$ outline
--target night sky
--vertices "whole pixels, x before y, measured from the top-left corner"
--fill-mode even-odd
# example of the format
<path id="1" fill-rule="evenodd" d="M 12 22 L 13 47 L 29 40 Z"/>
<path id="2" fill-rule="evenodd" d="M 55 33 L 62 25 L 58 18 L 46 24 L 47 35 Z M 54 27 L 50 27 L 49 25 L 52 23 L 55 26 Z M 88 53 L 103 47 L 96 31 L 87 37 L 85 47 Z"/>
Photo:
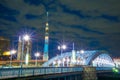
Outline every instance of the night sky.
<path id="1" fill-rule="evenodd" d="M 12 41 L 16 43 L 17 43 L 18 39 L 18 36 L 26 32 L 31 34 L 33 46 L 33 52 L 34 52 L 36 48 L 36 43 L 38 47 L 38 49 L 42 52 L 43 52 L 44 42 L 44 31 L 46 19 L 46 13 L 48 10 L 49 14 L 49 25 L 50 29 L 49 34 L 50 35 L 49 52 L 50 56 L 53 57 L 51 56 L 61 53 L 56 49 L 60 42 L 61 42 L 65 43 L 68 47 L 69 48 L 65 51 L 70 51 L 72 48 L 72 44 L 74 41 L 75 45 L 75 49 L 80 50 L 80 49 L 89 50 L 107 50 L 111 56 L 120 56 L 120 0 L 0 0 L 0 36 L 3 36 L 8 38 Z"/>

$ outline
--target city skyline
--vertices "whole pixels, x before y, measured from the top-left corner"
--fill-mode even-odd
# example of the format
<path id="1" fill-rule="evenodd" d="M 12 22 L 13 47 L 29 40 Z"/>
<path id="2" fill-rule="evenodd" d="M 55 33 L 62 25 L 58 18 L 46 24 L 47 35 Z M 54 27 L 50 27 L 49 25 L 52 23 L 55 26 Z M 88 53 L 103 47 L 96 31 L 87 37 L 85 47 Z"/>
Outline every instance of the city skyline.
<path id="1" fill-rule="evenodd" d="M 34 32 L 37 36 L 35 38 L 39 40 L 36 43 L 38 43 L 42 50 L 44 46 L 44 37 L 45 31 L 44 31 L 46 20 L 46 13 L 48 10 L 49 14 L 49 25 L 50 31 L 49 29 L 50 43 L 50 52 L 54 54 L 49 55 L 53 55 L 57 54 L 54 52 L 58 52 L 56 46 L 60 44 L 57 43 L 63 40 L 63 41 L 69 43 L 65 43 L 69 46 L 73 46 L 71 45 L 74 41 L 75 45 L 76 50 L 77 49 L 93 50 L 107 50 L 111 54 L 114 56 L 120 56 L 120 51 L 119 53 L 120 47 L 120 42 L 119 44 L 120 38 L 120 27 L 119 29 L 120 23 L 120 9 L 119 11 L 120 4 L 119 6 L 120 1 L 118 0 L 113 0 L 115 1 L 109 0 L 105 0 L 107 1 L 102 0 L 98 1 L 92 0 L 93 1 L 85 0 L 75 0 L 71 1 L 67 0 L 37 0 L 37 2 L 34 0 L 0 0 L 0 36 L 4 36 L 9 38 L 12 40 L 14 36 L 17 42 L 18 36 L 22 30 L 27 29 Z M 33 40 L 33 45 L 35 42 Z"/>

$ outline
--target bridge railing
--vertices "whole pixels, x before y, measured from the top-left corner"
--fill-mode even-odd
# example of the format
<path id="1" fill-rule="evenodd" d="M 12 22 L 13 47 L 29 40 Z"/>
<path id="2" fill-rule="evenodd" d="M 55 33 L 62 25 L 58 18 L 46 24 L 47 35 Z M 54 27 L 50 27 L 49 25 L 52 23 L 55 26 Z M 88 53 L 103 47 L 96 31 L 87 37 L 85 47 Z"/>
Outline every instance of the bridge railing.
<path id="1" fill-rule="evenodd" d="M 96 67 L 96 70 L 99 71 L 107 71 L 107 70 L 111 71 L 112 69 L 112 67 Z"/>
<path id="2" fill-rule="evenodd" d="M 83 71 L 83 68 L 81 67 L 42 67 L 38 68 L 1 68 L 0 71 L 0 79 L 9 78 L 21 77 L 32 76 L 39 75 L 50 74 L 61 73 L 72 72 Z"/>
<path id="3" fill-rule="evenodd" d="M 11 78 L 20 77 L 33 76 L 38 75 L 53 74 L 60 73 L 75 72 L 79 72 L 83 71 L 83 67 L 34 67 L 32 68 L 0 68 L 0 79 Z M 110 71 L 113 69 L 110 67 L 96 67 L 96 70 L 99 71 Z"/>

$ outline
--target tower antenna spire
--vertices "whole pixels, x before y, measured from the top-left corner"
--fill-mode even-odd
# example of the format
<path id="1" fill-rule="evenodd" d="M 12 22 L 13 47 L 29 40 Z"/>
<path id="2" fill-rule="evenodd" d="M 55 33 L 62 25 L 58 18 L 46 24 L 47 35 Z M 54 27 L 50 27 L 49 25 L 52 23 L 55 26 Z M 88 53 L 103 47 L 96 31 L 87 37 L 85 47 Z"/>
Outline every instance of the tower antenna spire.
<path id="1" fill-rule="evenodd" d="M 48 61 L 49 55 L 48 57 L 48 53 L 49 41 L 49 30 L 48 17 L 49 13 L 47 11 L 46 13 L 47 19 L 45 29 L 45 40 L 44 49 L 43 60 Z"/>
<path id="2" fill-rule="evenodd" d="M 46 14 L 47 14 L 47 23 L 48 21 L 48 17 L 49 15 L 48 10 Z"/>

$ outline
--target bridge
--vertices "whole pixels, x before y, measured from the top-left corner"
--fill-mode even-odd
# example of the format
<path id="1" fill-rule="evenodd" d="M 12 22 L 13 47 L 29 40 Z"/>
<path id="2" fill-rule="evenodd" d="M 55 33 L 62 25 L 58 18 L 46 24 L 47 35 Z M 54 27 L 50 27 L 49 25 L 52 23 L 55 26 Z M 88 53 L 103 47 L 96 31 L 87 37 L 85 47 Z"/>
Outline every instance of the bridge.
<path id="1" fill-rule="evenodd" d="M 42 66 L 45 67 L 52 67 L 50 66 L 55 67 L 67 67 L 65 66 L 69 67 L 73 66 L 86 65 L 90 65 L 96 67 L 115 67 L 115 65 L 113 61 L 111 56 L 109 55 L 107 51 L 99 50 L 87 50 L 83 52 L 82 51 L 78 51 L 72 50 L 71 52 L 67 52 L 60 55 L 54 57 L 48 61 L 43 64 Z"/>
<path id="2" fill-rule="evenodd" d="M 40 79 L 42 76 L 42 79 L 44 75 L 45 77 L 43 78 L 46 78 L 46 75 L 48 79 L 49 78 L 54 76 L 54 75 L 67 73 L 68 74 L 74 74 L 72 73 L 77 74 L 79 73 L 79 77 L 82 73 L 83 75 L 83 73 L 85 66 L 81 67 L 40 67 L 26 68 L 8 68 L 4 69 L 6 68 L 0 69 L 0 79 L 17 79 L 22 78 L 20 79 L 24 78 L 28 78 L 26 77 L 33 78 L 37 76 L 39 76 Z M 94 68 L 96 72 L 97 73 L 112 72 L 112 68 L 108 67 L 94 67 Z M 89 69 L 92 68 L 92 72 L 93 71 L 93 67 L 89 67 L 91 68 L 88 69 L 91 70 Z M 50 76 L 48 77 L 48 75 L 52 75 Z"/>
<path id="3" fill-rule="evenodd" d="M 74 80 L 81 80 L 81 77 L 86 77 L 86 73 L 89 78 L 92 75 L 92 77 L 95 76 L 94 78 L 96 78 L 96 74 L 99 73 L 112 72 L 113 68 L 115 65 L 111 57 L 108 53 L 109 52 L 99 50 L 85 51 L 84 52 L 72 50 L 71 52 L 67 52 L 60 55 L 56 56 L 44 63 L 43 63 L 41 67 L 32 67 L 28 68 L 28 67 L 8 68 L 0 68 L 0 79 L 9 79 L 28 78 L 33 78 L 33 79 L 37 77 L 40 79 L 40 78 L 44 80 L 54 78 L 57 74 L 57 77 L 63 76 L 68 76 L 75 75 L 73 76 L 77 79 Z M 65 80 L 70 80 L 68 79 L 62 79 Z M 89 74 L 90 76 L 88 76 Z M 65 78 L 67 77 L 63 77 Z"/>

